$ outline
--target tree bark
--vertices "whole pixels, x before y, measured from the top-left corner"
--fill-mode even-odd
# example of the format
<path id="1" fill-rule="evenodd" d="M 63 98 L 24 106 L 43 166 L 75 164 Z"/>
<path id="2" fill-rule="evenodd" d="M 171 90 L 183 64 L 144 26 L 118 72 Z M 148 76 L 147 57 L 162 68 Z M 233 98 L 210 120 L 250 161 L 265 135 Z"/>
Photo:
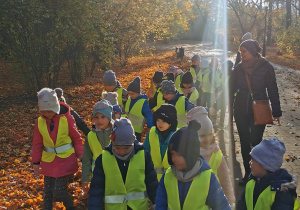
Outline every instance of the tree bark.
<path id="1" fill-rule="evenodd" d="M 291 0 L 286 0 L 286 29 L 288 29 L 291 25 L 291 18 L 292 20 L 291 13 Z"/>
<path id="2" fill-rule="evenodd" d="M 273 5 L 273 1 L 271 0 L 269 2 L 269 10 L 268 19 L 267 34 L 267 43 L 265 43 L 269 46 L 271 45 L 272 41 L 272 15 Z"/>

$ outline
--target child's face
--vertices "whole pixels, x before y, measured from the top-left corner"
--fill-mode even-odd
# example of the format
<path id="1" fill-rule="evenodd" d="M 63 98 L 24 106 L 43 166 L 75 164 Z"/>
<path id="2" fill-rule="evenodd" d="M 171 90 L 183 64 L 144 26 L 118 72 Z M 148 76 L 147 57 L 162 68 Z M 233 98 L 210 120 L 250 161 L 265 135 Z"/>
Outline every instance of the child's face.
<path id="1" fill-rule="evenodd" d="M 261 166 L 262 165 L 258 163 L 255 159 L 251 158 L 251 161 L 249 162 L 252 175 L 256 177 L 262 177 L 268 173 L 268 171 Z"/>
<path id="2" fill-rule="evenodd" d="M 181 83 L 183 84 L 181 85 L 185 88 L 189 88 L 193 85 L 191 84 Z"/>
<path id="3" fill-rule="evenodd" d="M 199 65 L 200 61 L 196 60 L 194 60 L 193 62 L 192 60 L 192 65 L 197 66 Z"/>
<path id="4" fill-rule="evenodd" d="M 128 91 L 128 95 L 132 98 L 130 99 L 134 99 L 137 98 L 140 94 L 141 93 L 137 93 L 132 91 Z"/>
<path id="5" fill-rule="evenodd" d="M 128 154 L 131 150 L 133 146 L 117 145 L 113 145 L 113 149 L 115 152 L 116 153 L 121 156 L 124 156 Z"/>
<path id="6" fill-rule="evenodd" d="M 56 113 L 50 110 L 45 110 L 47 111 L 41 111 L 41 114 L 46 118 L 51 120 L 52 119 L 55 117 Z"/>
<path id="7" fill-rule="evenodd" d="M 180 154 L 173 150 L 171 150 L 172 161 L 175 167 L 179 170 L 184 170 L 186 167 L 186 162 L 183 156 L 180 155 Z"/>
<path id="8" fill-rule="evenodd" d="M 106 117 L 106 116 L 101 113 L 96 113 L 92 120 L 93 123 L 95 124 L 96 128 L 103 130 L 108 128 L 110 124 L 110 119 Z"/>
<path id="9" fill-rule="evenodd" d="M 157 127 L 159 130 L 160 131 L 162 132 L 165 131 L 170 128 L 171 125 L 161 119 L 157 119 L 156 123 Z"/>
<path id="10" fill-rule="evenodd" d="M 171 101 L 175 96 L 175 94 L 163 94 L 163 96 L 167 101 Z"/>
<path id="11" fill-rule="evenodd" d="M 116 87 L 115 85 L 112 86 L 104 85 L 105 90 L 108 92 L 113 92 Z"/>

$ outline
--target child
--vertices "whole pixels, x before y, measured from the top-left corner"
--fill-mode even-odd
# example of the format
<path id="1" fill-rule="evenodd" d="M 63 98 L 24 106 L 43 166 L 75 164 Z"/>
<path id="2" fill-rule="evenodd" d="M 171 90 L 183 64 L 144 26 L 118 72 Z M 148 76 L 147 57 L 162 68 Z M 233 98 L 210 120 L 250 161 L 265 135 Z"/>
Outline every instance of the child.
<path id="1" fill-rule="evenodd" d="M 102 152 L 105 147 L 110 143 L 110 138 L 112 127 L 112 105 L 107 100 L 103 99 L 95 104 L 93 109 L 92 120 L 93 126 L 92 130 L 88 135 L 84 144 L 84 152 L 82 162 L 82 187 L 85 193 L 88 192 L 88 185 L 90 181 L 90 174 L 94 171 L 95 162 L 97 158 Z"/>
<path id="2" fill-rule="evenodd" d="M 226 210 L 231 208 L 217 179 L 211 171 L 209 166 L 205 159 L 200 154 L 200 141 L 197 132 L 201 126 L 199 122 L 195 120 L 189 122 L 188 127 L 184 127 L 176 131 L 171 137 L 168 148 L 168 161 L 171 166 L 162 177 L 157 190 L 156 199 L 156 210 L 161 210 L 174 209 L 178 210 L 183 209 L 201 209 Z"/>
<path id="3" fill-rule="evenodd" d="M 280 168 L 283 162 L 283 157 L 286 150 L 284 143 L 279 140 L 276 138 L 266 139 L 262 140 L 259 144 L 254 147 L 250 153 L 251 157 L 250 166 L 251 172 L 250 179 L 246 185 L 245 192 L 242 194 L 241 199 L 238 203 L 237 208 L 239 210 L 248 209 L 258 209 L 287 210 L 299 209 L 300 207 L 298 200 L 296 198 L 296 187 L 297 183 L 293 179 L 294 177 L 285 170 Z"/>
<path id="4" fill-rule="evenodd" d="M 178 89 L 179 93 L 183 93 L 184 96 L 189 99 L 192 103 L 196 105 L 199 97 L 199 93 L 197 89 L 196 89 L 194 84 L 193 79 L 191 72 L 187 72 L 183 74 L 180 85 L 180 88 Z"/>
<path id="5" fill-rule="evenodd" d="M 187 117 L 187 122 L 193 120 L 197 120 L 201 123 L 201 127 L 198 131 L 198 135 L 201 140 L 200 149 L 200 153 L 208 162 L 213 172 L 214 172 L 218 179 L 231 206 L 235 206 L 235 198 L 228 168 L 224 157 L 216 141 L 215 136 L 213 129 L 213 125 L 211 121 L 208 117 L 208 111 L 203 107 L 195 107 L 188 112 Z"/>
<path id="6" fill-rule="evenodd" d="M 195 105 L 191 103 L 188 99 L 178 92 L 173 81 L 166 80 L 162 82 L 161 90 L 162 96 L 163 94 L 163 99 L 166 103 L 174 105 L 177 111 L 177 117 L 178 123 L 177 127 L 180 128 L 186 125 L 186 112 L 187 112 L 195 106 Z"/>
<path id="7" fill-rule="evenodd" d="M 126 89 L 124 89 L 116 78 L 115 73 L 111 70 L 107 70 L 109 71 L 106 71 L 103 77 L 104 89 L 103 91 L 106 92 L 117 92 L 118 96 L 118 105 L 121 107 L 122 111 L 123 112 L 124 112 L 124 108 L 127 100 L 128 98 L 128 93 Z"/>
<path id="8" fill-rule="evenodd" d="M 147 126 L 148 128 L 146 132 L 149 132 L 150 129 L 153 125 L 153 121 L 151 109 L 150 110 L 147 98 L 148 99 L 146 94 L 141 94 L 141 92 L 140 77 L 136 77 L 128 86 L 127 90 L 130 97 L 129 98 L 127 102 L 125 107 L 125 111 L 128 117 L 128 118 L 131 122 L 135 132 L 136 137 L 138 141 L 142 141 L 141 140 L 142 133 L 144 129 L 145 119 L 147 120 Z"/>
<path id="9" fill-rule="evenodd" d="M 32 157 L 33 166 L 35 175 L 39 175 L 41 172 L 44 176 L 44 198 L 43 209 L 52 209 L 53 207 L 54 196 L 61 200 L 67 209 L 75 209 L 72 198 L 67 191 L 68 185 L 67 181 L 69 176 L 77 172 L 78 168 L 77 158 L 82 159 L 83 150 L 82 139 L 76 128 L 75 121 L 70 114 L 69 107 L 63 103 L 59 103 L 57 96 L 54 90 L 47 88 L 43 88 L 38 93 L 38 105 L 41 113 L 39 118 L 35 122 L 33 142 Z M 40 173 L 40 167 L 41 166 L 42 170 Z"/>
<path id="10" fill-rule="evenodd" d="M 120 119 L 122 115 L 122 111 L 120 105 L 119 107 L 118 102 L 117 100 L 118 96 L 117 92 L 103 92 L 102 95 L 103 99 L 107 100 L 108 101 L 112 104 L 113 108 L 112 114 L 112 118 L 113 120 Z"/>
<path id="11" fill-rule="evenodd" d="M 201 85 L 201 106 L 206 107 L 211 107 L 212 103 L 212 101 L 214 98 L 215 89 L 214 82 L 212 82 L 214 78 L 214 74 L 212 72 L 210 68 L 210 64 L 208 60 L 204 59 L 200 61 L 200 67 L 202 76 Z"/>
<path id="12" fill-rule="evenodd" d="M 111 136 L 111 143 L 97 159 L 89 193 L 89 209 L 121 209 L 125 210 L 127 209 L 148 210 L 148 202 L 147 195 L 154 204 L 158 182 L 150 155 L 136 139 L 134 133 L 130 120 L 123 118 L 116 120 L 113 127 L 113 132 Z"/>
<path id="13" fill-rule="evenodd" d="M 200 78 L 201 74 L 200 69 L 200 61 L 201 59 L 199 55 L 197 54 L 195 55 L 191 58 L 192 64 L 189 70 L 191 73 L 192 74 L 194 83 L 197 84 L 201 81 Z"/>
<path id="14" fill-rule="evenodd" d="M 164 75 L 162 71 L 156 71 L 154 75 L 148 91 L 147 95 L 149 99 L 150 100 L 156 93 L 157 92 L 159 91 L 161 82 L 162 82 L 162 79 Z"/>
<path id="15" fill-rule="evenodd" d="M 180 69 L 176 66 L 172 66 L 171 68 L 170 66 L 169 72 L 174 74 L 174 79 L 175 87 L 178 89 L 180 86 L 180 84 L 182 76 L 185 73 L 181 70 L 183 69 Z"/>
<path id="16" fill-rule="evenodd" d="M 174 106 L 169 104 L 163 104 L 153 115 L 153 121 L 155 125 L 151 129 L 147 135 L 145 139 L 144 144 L 145 150 L 149 152 L 151 156 L 157 175 L 158 181 L 160 180 L 163 174 L 169 167 L 167 159 L 167 149 L 170 137 L 176 131 L 177 127 L 177 115 L 176 110 Z"/>
<path id="17" fill-rule="evenodd" d="M 70 114 L 74 117 L 76 124 L 77 127 L 83 132 L 86 137 L 90 131 L 90 129 L 84 121 L 80 116 L 73 108 L 69 106 L 70 112 Z M 66 101 L 63 95 L 63 90 L 60 88 L 56 88 L 54 89 L 57 95 L 59 101 L 65 103 L 66 105 Z"/>

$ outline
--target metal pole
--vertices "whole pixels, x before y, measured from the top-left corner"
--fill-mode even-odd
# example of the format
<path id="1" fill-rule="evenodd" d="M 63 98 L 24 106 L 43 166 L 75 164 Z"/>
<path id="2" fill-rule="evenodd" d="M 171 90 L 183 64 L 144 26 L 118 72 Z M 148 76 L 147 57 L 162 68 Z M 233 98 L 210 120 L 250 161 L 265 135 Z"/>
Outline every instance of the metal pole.
<path id="1" fill-rule="evenodd" d="M 263 47 L 262 56 L 265 57 L 266 53 L 266 26 L 267 12 L 268 9 L 266 7 L 265 14 L 265 23 L 264 32 Z"/>

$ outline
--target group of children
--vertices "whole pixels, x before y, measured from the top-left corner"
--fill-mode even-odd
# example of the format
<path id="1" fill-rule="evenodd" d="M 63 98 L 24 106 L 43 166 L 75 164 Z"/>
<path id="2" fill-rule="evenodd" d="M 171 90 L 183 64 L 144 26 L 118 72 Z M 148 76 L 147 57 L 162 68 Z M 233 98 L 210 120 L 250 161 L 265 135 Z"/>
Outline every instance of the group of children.
<path id="1" fill-rule="evenodd" d="M 89 194 L 89 209 L 131 209 L 136 210 L 152 208 L 159 209 L 232 209 L 235 205 L 235 198 L 227 164 L 217 143 L 212 123 L 209 118 L 207 106 L 197 106 L 189 100 L 195 90 L 200 78 L 197 63 L 194 62 L 190 71 L 184 73 L 177 68 L 173 69 L 171 73 L 165 75 L 160 71 L 155 72 L 153 79 L 154 84 L 148 94 L 151 98 L 141 92 L 141 86 L 140 77 L 136 77 L 125 90 L 117 80 L 114 72 L 110 70 L 105 72 L 103 79 L 104 86 L 103 99 L 94 105 L 92 117 L 93 128 L 86 135 L 86 139 L 83 146 L 81 137 L 76 128 L 76 123 L 70 112 L 70 108 L 63 99 L 62 91 L 45 88 L 38 92 L 38 102 L 40 115 L 35 124 L 32 155 L 34 174 L 44 174 L 44 209 L 52 209 L 54 200 L 62 201 L 67 209 L 75 209 L 72 199 L 67 190 L 69 176 L 73 175 L 78 169 L 77 158 L 82 161 L 82 187 L 84 192 Z M 246 186 L 246 190 L 238 204 L 236 209 L 294 209 L 295 197 L 295 187 L 292 183 L 292 177 L 285 169 L 280 169 L 285 148 L 282 142 L 275 138 L 264 141 L 252 149 L 251 179 Z M 143 133 L 147 133 L 144 143 L 140 141 Z M 148 129 L 143 129 L 146 122 Z M 179 82 L 176 78 L 181 75 Z M 176 80 L 179 85 L 176 89 Z"/>

